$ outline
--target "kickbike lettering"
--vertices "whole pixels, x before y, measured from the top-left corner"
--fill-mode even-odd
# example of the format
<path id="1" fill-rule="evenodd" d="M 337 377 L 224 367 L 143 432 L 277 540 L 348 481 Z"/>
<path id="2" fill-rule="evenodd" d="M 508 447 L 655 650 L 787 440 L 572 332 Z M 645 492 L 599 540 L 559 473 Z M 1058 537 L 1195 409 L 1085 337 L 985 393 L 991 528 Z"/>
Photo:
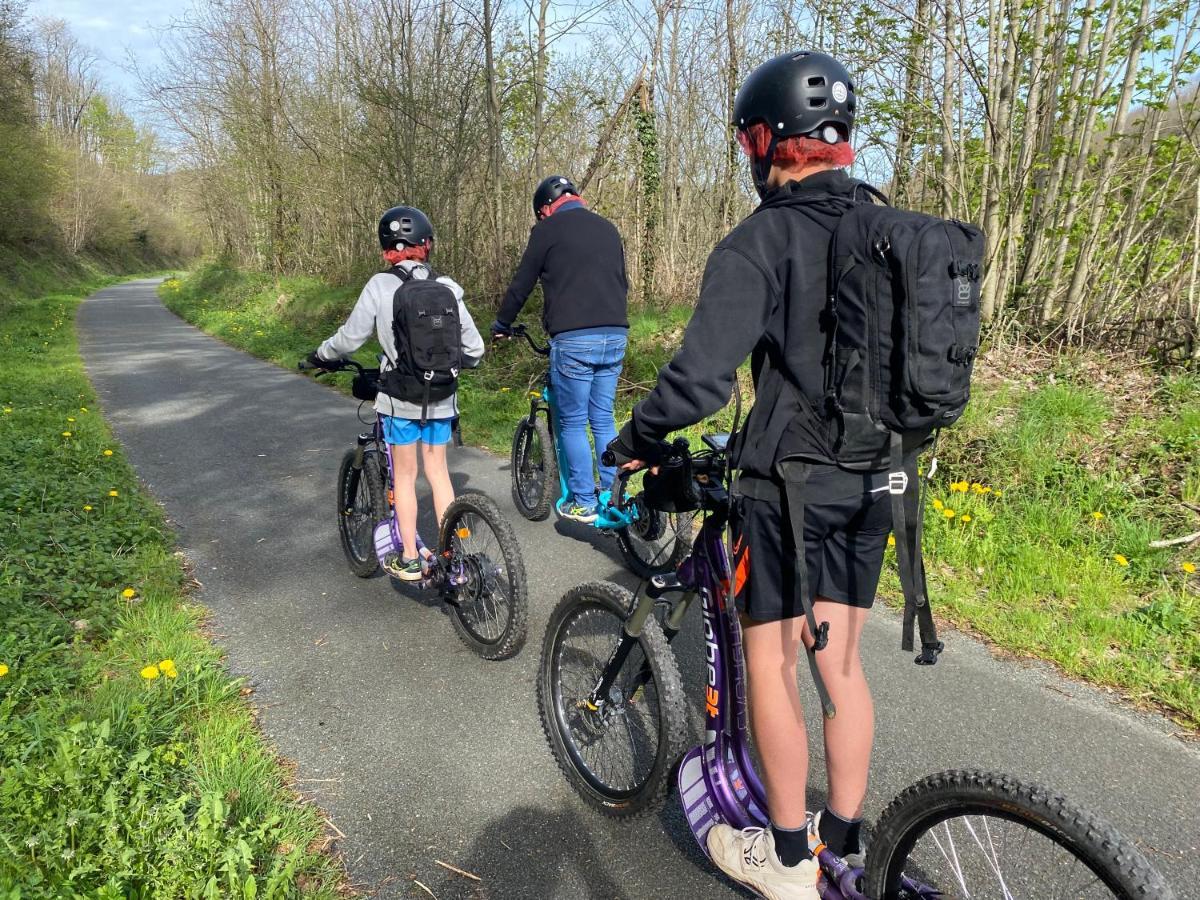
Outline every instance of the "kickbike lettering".
<path id="1" fill-rule="evenodd" d="M 717 683 L 717 676 L 716 663 L 719 651 L 716 641 L 715 626 L 711 609 L 711 602 L 708 592 L 704 592 L 703 599 L 703 621 L 707 668 L 707 684 L 705 698 L 706 702 L 705 709 L 708 716 L 715 719 L 718 715 L 720 692 Z"/>

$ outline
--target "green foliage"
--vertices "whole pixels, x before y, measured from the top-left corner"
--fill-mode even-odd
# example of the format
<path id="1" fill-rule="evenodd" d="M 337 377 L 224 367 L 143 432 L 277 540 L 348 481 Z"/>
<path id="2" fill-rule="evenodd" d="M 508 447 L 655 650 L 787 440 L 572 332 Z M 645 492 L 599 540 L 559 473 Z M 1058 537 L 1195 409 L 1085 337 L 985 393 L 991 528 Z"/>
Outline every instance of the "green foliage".
<path id="1" fill-rule="evenodd" d="M 1051 660 L 1068 672 L 1121 688 L 1130 696 L 1169 708 L 1184 724 L 1200 725 L 1200 579 L 1184 566 L 1200 563 L 1194 548 L 1152 549 L 1150 542 L 1195 527 L 1174 494 L 1179 472 L 1195 468 L 1200 452 L 1200 393 L 1179 379 L 1163 381 L 1161 397 L 1177 396 L 1177 402 L 1153 403 L 1134 416 L 1118 407 L 1138 403 L 1137 398 L 1106 399 L 1093 383 L 1092 370 L 1060 364 L 1058 372 L 1047 373 L 1032 386 L 1005 385 L 978 391 L 962 423 L 944 435 L 938 473 L 930 485 L 925 534 L 935 605 L 940 615 L 982 634 L 1006 649 Z"/>
<path id="2" fill-rule="evenodd" d="M 1019 371 L 1031 365 L 1018 354 L 1016 360 L 985 356 L 979 365 L 975 396 L 962 422 L 943 436 L 939 469 L 928 495 L 943 507 L 927 506 L 927 553 L 937 614 L 1007 650 L 1052 661 L 1068 673 L 1119 688 L 1130 697 L 1165 708 L 1185 725 L 1200 727 L 1200 576 L 1182 567 L 1200 561 L 1196 548 L 1151 550 L 1149 541 L 1195 530 L 1194 520 L 1177 500 L 1200 504 L 1200 378 L 1193 374 L 1162 377 L 1135 369 L 1135 382 L 1105 385 L 1108 362 L 1096 355 L 1066 355 L 1026 376 Z M 352 306 L 353 292 L 332 290 L 310 280 L 276 279 L 241 273 L 224 263 L 211 263 L 182 281 L 164 284 L 163 297 L 173 310 L 236 346 L 289 367 L 335 330 Z M 492 346 L 479 369 L 463 375 L 460 392 L 463 432 L 469 442 L 507 454 L 514 424 L 528 409 L 527 389 L 535 387 L 546 363 L 520 345 Z M 676 306 L 663 311 L 631 314 L 630 344 L 617 401 L 617 420 L 623 421 L 679 345 L 691 310 Z M 696 445 L 702 433 L 730 429 L 733 406 L 684 433 Z M 898 602 L 898 584 L 891 569 L 885 571 L 884 594 Z"/>
<path id="3" fill-rule="evenodd" d="M 333 896 L 337 875 L 331 860 L 309 849 L 322 833 L 315 811 L 296 802 L 278 762 L 264 743 L 215 649 L 197 629 L 203 611 L 185 601 L 181 568 L 160 510 L 144 492 L 105 425 L 77 354 L 72 321 L 77 299 L 59 294 L 28 300 L 0 299 L 0 509 L 5 527 L 0 538 L 0 797 L 0 896 L 31 898 L 270 897 Z"/>

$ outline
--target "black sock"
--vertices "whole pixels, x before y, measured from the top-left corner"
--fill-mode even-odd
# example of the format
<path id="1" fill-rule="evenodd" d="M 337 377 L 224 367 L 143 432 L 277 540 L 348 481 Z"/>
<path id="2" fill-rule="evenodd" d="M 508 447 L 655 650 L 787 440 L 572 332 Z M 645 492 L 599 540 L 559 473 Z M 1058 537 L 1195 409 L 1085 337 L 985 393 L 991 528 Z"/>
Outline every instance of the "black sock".
<path id="1" fill-rule="evenodd" d="M 832 853 L 841 858 L 849 854 L 860 852 L 860 835 L 862 819 L 847 820 L 837 815 L 826 806 L 821 816 L 819 831 L 819 837 Z"/>
<path id="2" fill-rule="evenodd" d="M 784 829 L 772 823 L 771 828 L 774 839 L 776 855 L 784 866 L 791 867 L 795 866 L 805 859 L 811 859 L 812 855 L 808 843 L 808 829 L 806 825 L 798 829 Z"/>

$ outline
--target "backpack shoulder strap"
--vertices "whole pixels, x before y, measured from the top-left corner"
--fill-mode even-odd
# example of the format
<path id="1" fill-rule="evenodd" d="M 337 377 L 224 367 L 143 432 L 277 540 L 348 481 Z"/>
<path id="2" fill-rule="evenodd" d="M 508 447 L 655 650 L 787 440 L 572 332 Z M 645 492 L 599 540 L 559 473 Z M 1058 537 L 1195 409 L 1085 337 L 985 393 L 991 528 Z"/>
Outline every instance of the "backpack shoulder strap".
<path id="1" fill-rule="evenodd" d="M 855 201 L 861 203 L 877 203 L 878 205 L 891 206 L 889 198 L 882 192 L 873 186 L 866 182 L 861 180 L 856 180 L 854 192 L 853 196 Z"/>
<path id="2" fill-rule="evenodd" d="M 836 716 L 836 708 L 825 685 L 816 660 L 816 653 L 825 648 L 828 642 L 828 622 L 816 623 L 808 575 L 804 536 L 804 496 L 810 465 L 802 460 L 787 459 L 779 461 L 776 468 L 784 486 L 783 492 L 789 524 L 793 537 L 795 582 L 813 643 L 806 651 L 812 677 L 826 718 L 831 719 Z"/>
<path id="3" fill-rule="evenodd" d="M 922 649 L 914 661 L 920 665 L 934 665 L 945 646 L 939 641 L 928 600 L 928 592 L 921 550 L 923 515 L 922 494 L 915 453 L 905 460 L 903 435 L 893 430 L 890 437 L 890 460 L 888 484 L 893 516 L 893 529 L 896 539 L 897 565 L 904 601 L 902 632 L 902 650 L 914 650 L 913 638 L 914 624 L 919 625 Z"/>

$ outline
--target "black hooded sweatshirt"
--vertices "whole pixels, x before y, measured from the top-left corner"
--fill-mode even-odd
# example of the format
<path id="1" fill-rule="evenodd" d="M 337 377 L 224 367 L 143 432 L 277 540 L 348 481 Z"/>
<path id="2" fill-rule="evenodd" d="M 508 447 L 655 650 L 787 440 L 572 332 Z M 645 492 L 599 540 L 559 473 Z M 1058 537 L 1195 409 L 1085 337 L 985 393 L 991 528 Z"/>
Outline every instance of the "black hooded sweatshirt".
<path id="1" fill-rule="evenodd" d="M 734 446 L 734 464 L 746 477 L 772 478 L 776 461 L 788 456 L 800 456 L 818 463 L 833 463 L 828 437 L 813 412 L 822 408 L 824 387 L 823 359 L 827 338 L 823 317 L 828 287 L 828 253 L 832 233 L 845 207 L 844 203 L 789 205 L 791 199 L 854 198 L 858 183 L 840 169 L 823 171 L 777 188 L 713 250 L 708 259 L 696 310 L 685 332 L 681 349 L 660 373 L 655 389 L 634 408 L 632 418 L 619 435 L 622 445 L 644 459 L 670 433 L 700 421 L 722 409 L 729 400 L 737 367 L 750 355 L 757 399 Z"/>
<path id="2" fill-rule="evenodd" d="M 627 328 L 627 281 L 623 248 L 618 231 L 609 221 L 581 205 L 569 203 L 535 224 L 518 268 L 504 297 L 497 318 L 501 323 L 510 324 L 515 320 L 536 283 L 541 280 L 544 295 L 543 326 L 551 337 L 567 331 L 606 327 Z"/>

